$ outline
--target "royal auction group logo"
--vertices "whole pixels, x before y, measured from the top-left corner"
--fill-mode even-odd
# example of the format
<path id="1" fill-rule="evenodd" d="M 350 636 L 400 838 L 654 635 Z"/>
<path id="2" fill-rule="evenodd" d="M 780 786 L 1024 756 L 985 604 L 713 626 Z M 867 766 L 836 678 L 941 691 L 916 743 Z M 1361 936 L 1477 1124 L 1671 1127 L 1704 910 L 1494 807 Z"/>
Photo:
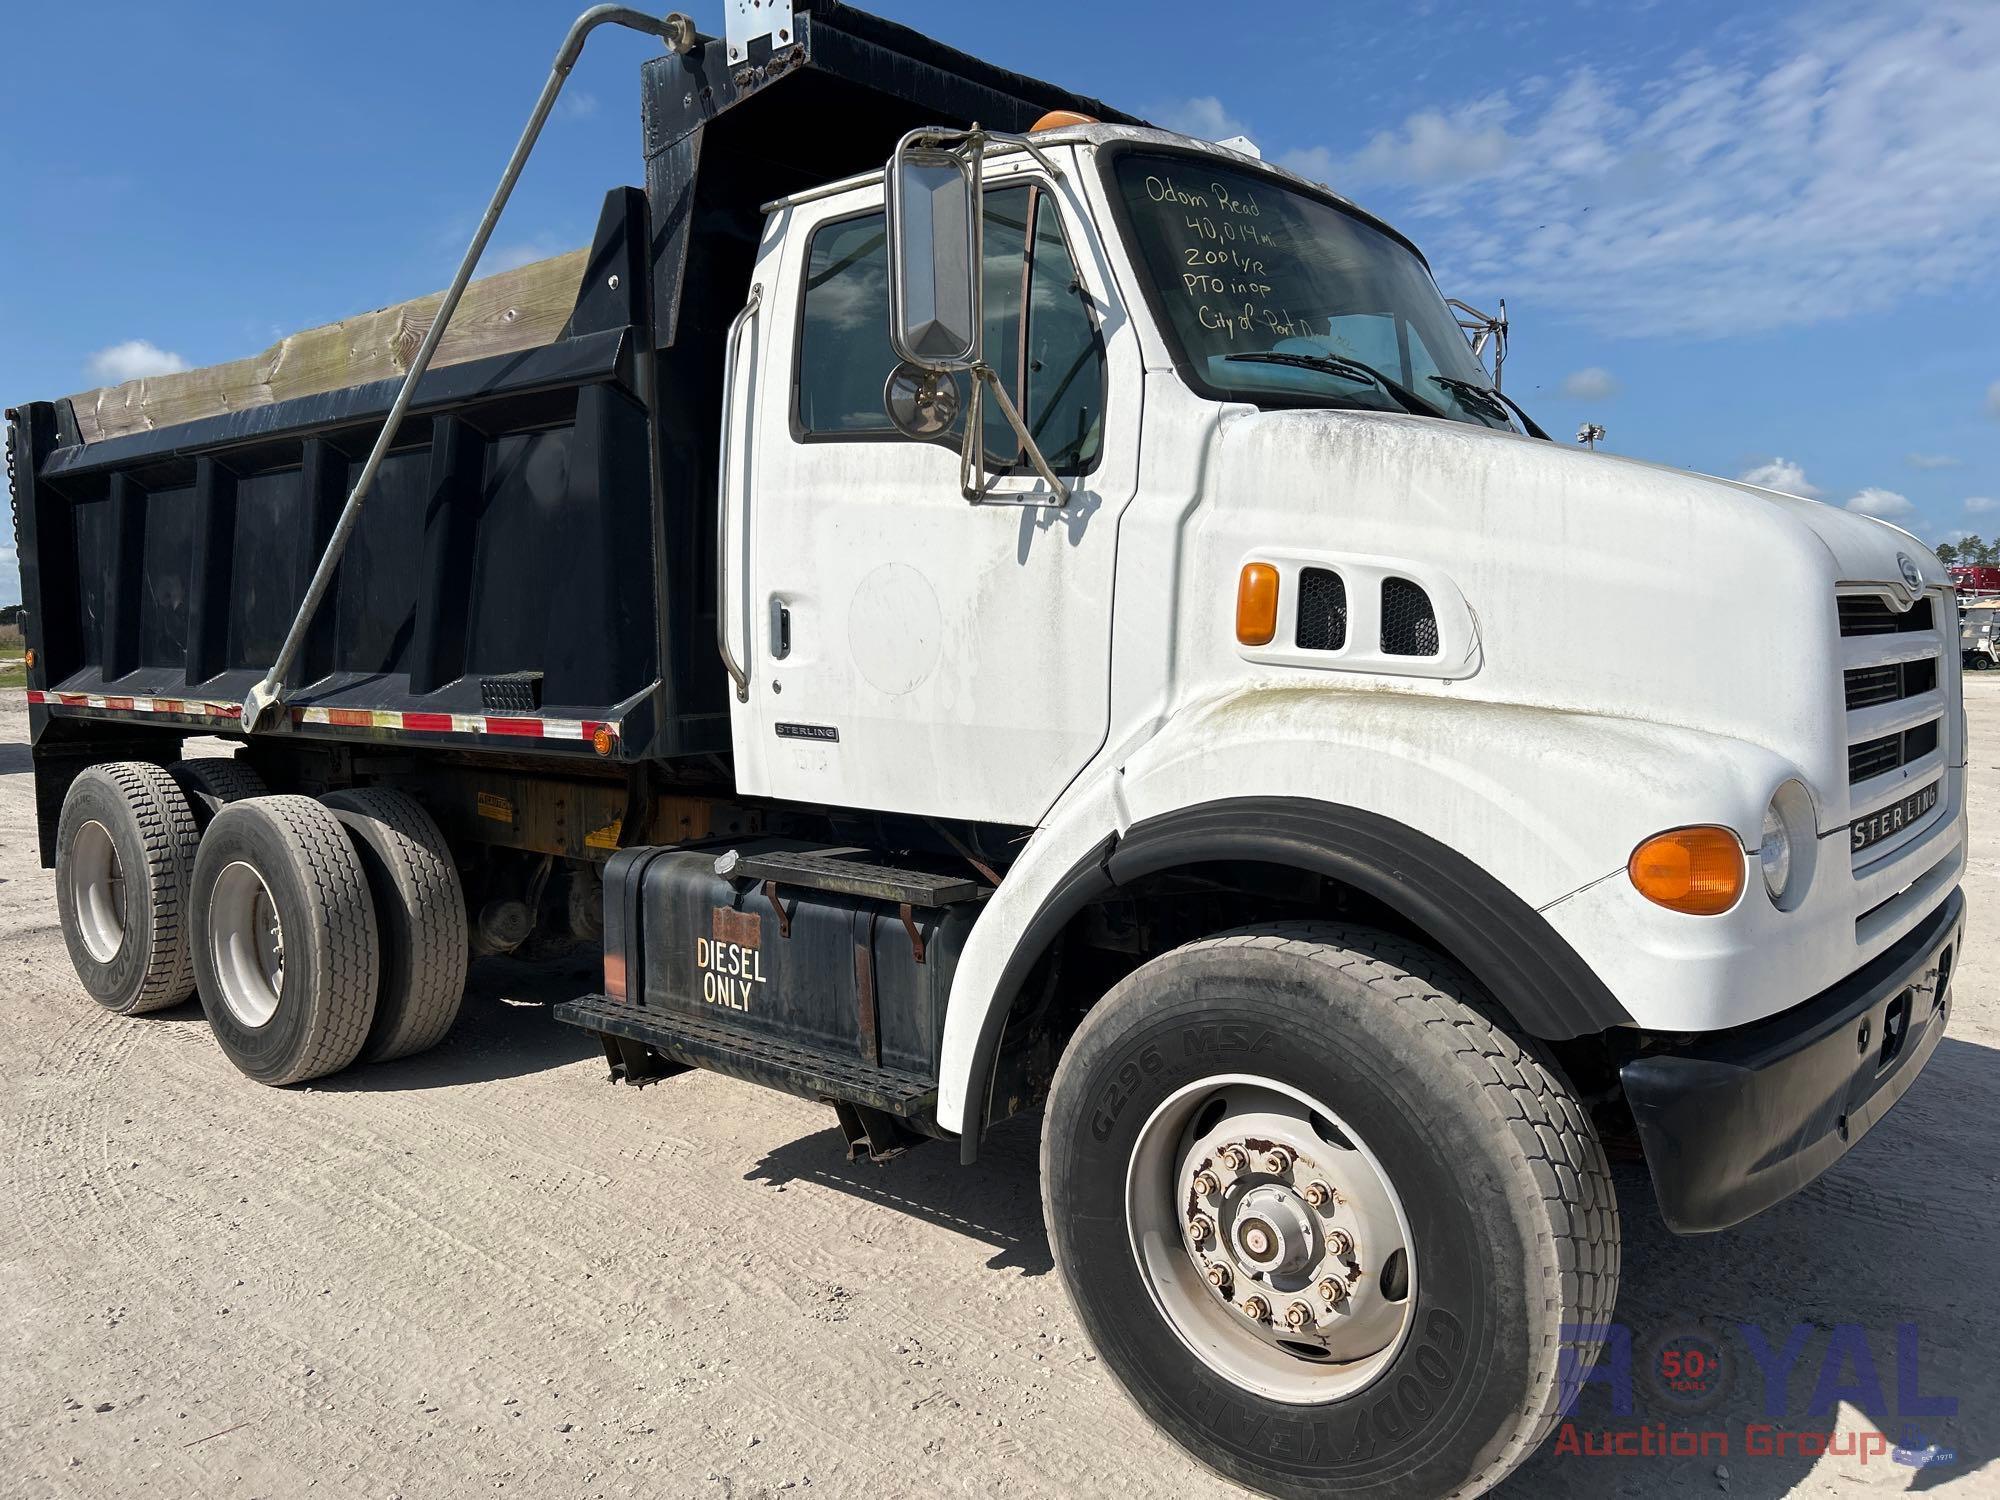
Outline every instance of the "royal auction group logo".
<path id="1" fill-rule="evenodd" d="M 1801 1322 L 1779 1332 L 1743 1322 L 1673 1326 L 1640 1340 L 1626 1324 L 1564 1325 L 1559 1371 L 1565 1416 L 1552 1450 L 1558 1458 L 1847 1458 L 1863 1464 L 1886 1460 L 1917 1467 L 1953 1463 L 1957 1455 L 1940 1441 L 1941 1425 L 1957 1416 L 1958 1399 L 1922 1390 L 1920 1329 L 1905 1322 L 1886 1332 L 1848 1323 L 1825 1328 Z M 1836 1419 L 1845 1403 L 1875 1426 L 1841 1428 Z"/>

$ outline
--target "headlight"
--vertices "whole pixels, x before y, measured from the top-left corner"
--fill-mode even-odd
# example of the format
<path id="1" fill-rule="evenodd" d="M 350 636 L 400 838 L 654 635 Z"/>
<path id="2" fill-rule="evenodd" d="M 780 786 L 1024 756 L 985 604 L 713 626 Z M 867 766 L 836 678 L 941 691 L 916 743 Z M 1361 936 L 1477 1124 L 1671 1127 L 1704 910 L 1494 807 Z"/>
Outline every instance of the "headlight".
<path id="1" fill-rule="evenodd" d="M 1758 858 L 1767 892 L 1773 903 L 1782 910 L 1792 910 L 1802 903 L 1811 879 L 1816 843 L 1815 819 L 1811 797 L 1802 783 L 1793 779 L 1780 786 L 1764 813 Z"/>
<path id="2" fill-rule="evenodd" d="M 1783 818 L 1775 802 L 1765 810 L 1759 856 L 1767 890 L 1774 901 L 1780 900 L 1789 884 L 1792 870 L 1791 838 Z"/>

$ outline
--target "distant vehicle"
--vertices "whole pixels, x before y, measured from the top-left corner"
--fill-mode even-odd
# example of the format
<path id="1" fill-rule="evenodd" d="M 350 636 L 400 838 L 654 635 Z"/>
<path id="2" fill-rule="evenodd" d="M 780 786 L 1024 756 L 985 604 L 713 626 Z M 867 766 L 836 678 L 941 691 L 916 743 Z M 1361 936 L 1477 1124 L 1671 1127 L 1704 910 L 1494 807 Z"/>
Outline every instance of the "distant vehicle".
<path id="1" fill-rule="evenodd" d="M 1963 665 L 1967 670 L 1982 671 L 1989 670 L 2000 664 L 2000 643 L 1995 640 L 1995 626 L 2000 623 L 2000 599 L 1969 603 L 1961 611 L 1960 641 Z"/>
<path id="2" fill-rule="evenodd" d="M 2000 596 L 2000 566 L 1983 564 L 1960 564 L 1948 567 L 1947 571 L 1961 595 L 1985 595 Z"/>

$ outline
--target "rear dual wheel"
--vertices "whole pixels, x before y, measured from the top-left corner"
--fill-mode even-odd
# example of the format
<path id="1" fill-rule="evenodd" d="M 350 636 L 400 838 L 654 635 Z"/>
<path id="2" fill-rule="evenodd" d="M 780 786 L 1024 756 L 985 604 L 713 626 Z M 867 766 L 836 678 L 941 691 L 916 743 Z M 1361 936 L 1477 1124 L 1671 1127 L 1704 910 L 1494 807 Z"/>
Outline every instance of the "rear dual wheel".
<path id="1" fill-rule="evenodd" d="M 161 1009 L 186 999 L 193 986 L 186 918 L 187 896 L 199 833 L 186 797 L 165 770 L 149 763 L 121 762 L 91 766 L 78 775 L 67 792 L 58 827 L 56 867 L 59 919 L 73 964 L 88 994 L 107 1010 L 130 1015 Z"/>
<path id="2" fill-rule="evenodd" d="M 468 950 L 463 895 L 448 848 L 434 822 L 415 800 L 395 790 L 373 789 L 333 793 L 320 802 L 301 797 L 259 797 L 222 807 L 203 838 L 193 882 L 197 984 L 218 1043 L 244 1073 L 279 1086 L 325 1075 L 359 1060 L 402 1058 L 437 1044 L 455 1019 L 464 987 Z"/>
<path id="3" fill-rule="evenodd" d="M 468 943 L 463 893 L 449 847 L 429 814 L 407 794 L 383 788 L 335 792 L 324 800 L 266 796 L 262 777 L 239 759 L 216 757 L 161 766 L 134 762 L 90 766 L 70 786 L 58 828 L 58 913 L 74 966 L 91 997 L 115 1013 L 135 1014 L 177 1004 L 198 988 L 218 1044 L 247 1075 L 272 1084 L 294 1083 L 338 1070 L 359 1058 L 383 1060 L 408 1056 L 440 1042 L 456 1018 L 466 978 Z"/>
<path id="4" fill-rule="evenodd" d="M 1137 969 L 1089 1013 L 1056 1072 L 1045 1122 L 1042 1163 L 1046 1214 L 1057 1266 L 1088 1335 L 1135 1403 L 1206 1464 L 1265 1495 L 1302 1497 L 1361 1490 L 1382 1500 L 1483 1494 L 1530 1454 L 1560 1415 L 1559 1351 L 1577 1326 L 1608 1321 L 1618 1284 L 1618 1222 L 1605 1162 L 1591 1125 L 1562 1079 L 1502 1027 L 1464 976 L 1435 955 L 1379 931 L 1310 925 L 1198 941 Z"/>
<path id="5" fill-rule="evenodd" d="M 202 838 L 192 881 L 193 939 L 196 983 L 212 1032 L 226 1056 L 251 1078 L 274 1086 L 301 1082 L 342 1069 L 359 1057 L 374 1016 L 380 968 L 377 918 L 361 861 L 338 818 L 318 802 L 298 795 L 240 800 L 221 809 Z"/>

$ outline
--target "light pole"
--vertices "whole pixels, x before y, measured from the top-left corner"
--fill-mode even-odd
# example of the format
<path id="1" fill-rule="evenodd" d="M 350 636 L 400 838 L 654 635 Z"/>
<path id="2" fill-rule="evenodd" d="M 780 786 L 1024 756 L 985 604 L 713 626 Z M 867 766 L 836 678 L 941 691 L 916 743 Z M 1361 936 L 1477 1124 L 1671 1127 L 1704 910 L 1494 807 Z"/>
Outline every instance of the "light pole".
<path id="1" fill-rule="evenodd" d="M 1605 429 L 1600 424 L 1586 423 L 1579 427 L 1575 440 L 1594 451 L 1597 442 L 1604 439 L 1606 435 Z"/>

